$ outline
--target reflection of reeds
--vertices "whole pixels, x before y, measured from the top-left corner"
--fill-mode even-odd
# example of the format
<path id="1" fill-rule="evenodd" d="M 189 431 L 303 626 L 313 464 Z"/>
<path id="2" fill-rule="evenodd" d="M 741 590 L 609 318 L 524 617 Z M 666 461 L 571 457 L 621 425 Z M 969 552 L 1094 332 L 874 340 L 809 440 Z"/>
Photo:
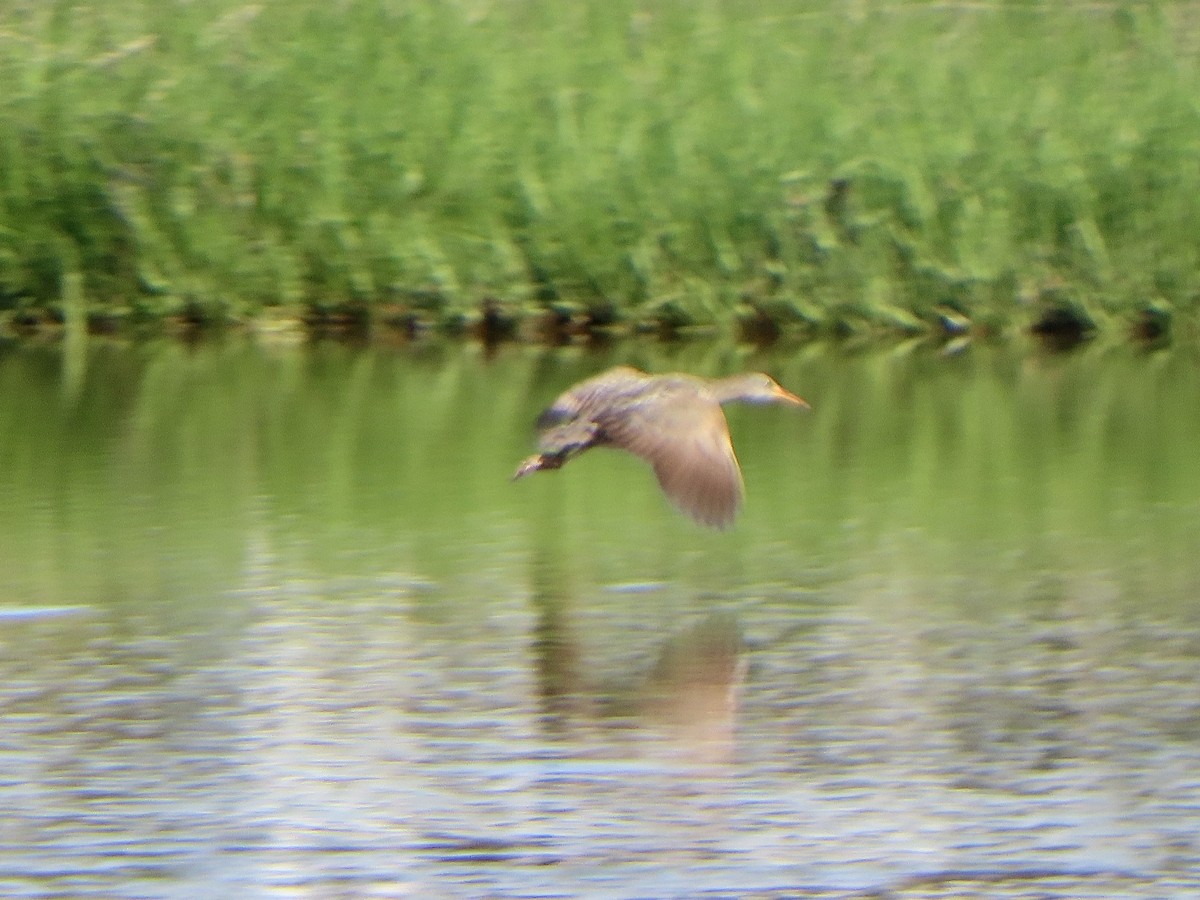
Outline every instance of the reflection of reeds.
<path id="1" fill-rule="evenodd" d="M 811 429 L 791 428 L 804 445 L 801 470 L 789 478 L 778 455 L 766 454 L 767 480 L 797 488 L 766 494 L 773 521 L 792 522 L 812 508 L 818 544 L 829 539 L 830 514 L 840 514 L 867 546 L 908 534 L 914 552 L 930 554 L 913 565 L 963 573 L 1053 565 L 1059 553 L 1084 553 L 1094 564 L 1126 571 L 1147 565 L 1197 574 L 1179 550 L 1200 506 L 1200 481 L 1190 459 L 1196 424 L 1183 412 L 1196 385 L 1194 368 L 1186 353 L 1147 356 L 1123 349 L 1095 347 L 1085 353 L 1066 356 L 1030 356 L 1018 348 L 976 350 L 949 362 L 926 353 L 839 358 L 835 366 L 790 365 L 782 374 L 817 397 Z M 804 381 L 822 379 L 813 390 Z"/>
<path id="2" fill-rule="evenodd" d="M 987 332 L 1005 321 L 1104 325 L 1117 309 L 1130 320 L 1171 324 L 1171 310 L 1190 316 L 1197 287 L 1197 217 L 1195 31 L 1187 5 L 1100 10 L 1093 4 L 902 4 L 849 16 L 842 3 L 666 4 L 643 10 L 627 2 L 534 3 L 217 3 L 170 6 L 147 2 L 95 6 L 82 16 L 31 8 L 6 17 L 0 45 L 9 79 L 0 124 L 0 297 L 56 315 L 76 272 L 96 322 L 171 315 L 187 322 L 236 319 L 280 303 L 298 318 L 357 330 L 365 321 L 461 325 L 487 299 L 604 326 L 619 318 L 666 330 L 739 318 L 750 330 L 786 326 L 848 334 L 976 327 Z"/>
<path id="3" fill-rule="evenodd" d="M 9 588 L 33 603 L 89 602 L 107 596 L 193 595 L 237 568 L 249 508 L 262 496 L 271 498 L 272 526 L 318 572 L 407 570 L 491 590 L 490 582 L 531 551 L 531 535 L 552 533 L 555 563 L 580 583 L 684 577 L 706 592 L 741 589 L 749 582 L 825 578 L 901 541 L 915 570 L 986 574 L 1001 564 L 1014 574 L 1081 554 L 1143 578 L 1165 579 L 1180 588 L 1197 575 L 1188 543 L 1197 518 L 1200 476 L 1192 461 L 1200 427 L 1190 405 L 1197 390 L 1195 366 L 1183 350 L 1147 355 L 1100 346 L 1069 356 L 1031 356 L 1021 348 L 977 346 L 952 359 L 921 350 L 860 355 L 822 346 L 793 355 L 750 355 L 722 345 L 620 344 L 596 358 L 572 349 L 548 353 L 512 348 L 489 360 L 459 346 L 426 354 L 340 346 L 268 347 L 230 341 L 196 347 L 91 345 L 74 400 L 61 395 L 62 362 L 56 349 L 30 348 L 0 357 L 0 492 L 9 511 L 0 527 Z M 548 398 L 589 372 L 620 361 L 714 375 L 747 368 L 764 369 L 812 399 L 815 409 L 804 417 L 729 414 L 749 486 L 744 519 L 730 534 L 707 535 L 672 517 L 645 466 L 616 453 L 601 453 L 533 485 L 509 483 L 510 468 L 530 447 L 532 421 Z"/>

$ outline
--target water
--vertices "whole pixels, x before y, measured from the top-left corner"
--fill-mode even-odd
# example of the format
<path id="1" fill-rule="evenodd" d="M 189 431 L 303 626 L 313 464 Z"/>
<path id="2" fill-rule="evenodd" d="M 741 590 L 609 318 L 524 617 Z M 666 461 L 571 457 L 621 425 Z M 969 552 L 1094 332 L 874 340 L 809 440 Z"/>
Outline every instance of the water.
<path id="1" fill-rule="evenodd" d="M 66 378 L 55 347 L 28 347 L 0 353 L 0 722 L 0 894 L 21 897 L 1168 897 L 1200 893 L 1200 488 L 1196 361 L 1183 350 L 1147 356 L 1101 348 L 1059 358 L 1022 347 L 976 347 L 953 359 L 922 348 L 864 355 L 828 348 L 755 356 L 724 347 L 621 346 L 601 354 L 511 348 L 490 359 L 469 348 L 261 347 L 234 341 L 203 346 L 95 344 L 82 373 Z M 708 534 L 672 512 L 638 462 L 602 452 L 515 485 L 506 479 L 529 445 L 528 421 L 565 384 L 617 361 L 710 373 L 763 367 L 814 402 L 812 413 L 750 408 L 729 414 L 747 482 L 747 506 L 735 531 Z"/>

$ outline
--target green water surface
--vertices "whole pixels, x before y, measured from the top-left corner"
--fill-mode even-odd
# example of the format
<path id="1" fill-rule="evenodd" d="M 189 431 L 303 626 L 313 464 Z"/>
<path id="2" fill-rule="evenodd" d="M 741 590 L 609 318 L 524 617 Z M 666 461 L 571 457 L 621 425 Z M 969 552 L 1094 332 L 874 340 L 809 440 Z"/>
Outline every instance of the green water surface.
<path id="1" fill-rule="evenodd" d="M 0 884 L 9 895 L 244 896 L 468 896 L 490 895 L 737 896 L 893 891 L 924 897 L 957 873 L 997 897 L 1040 883 L 1045 896 L 1155 896 L 1198 887 L 1200 802 L 1200 371 L 1193 353 L 1096 346 L 1058 356 L 1025 345 L 973 346 L 953 356 L 923 344 L 868 353 L 830 345 L 758 353 L 721 344 L 627 344 L 596 350 L 430 344 L 393 348 L 228 341 L 200 345 L 91 343 L 80 365 L 65 367 L 57 345 L 0 348 L 0 802 L 6 810 Z M 814 409 L 731 408 L 727 415 L 746 478 L 746 507 L 732 531 L 705 531 L 672 510 L 639 460 L 595 450 L 561 470 L 510 483 L 538 412 L 572 382 L 617 363 L 711 375 L 761 368 L 810 401 Z"/>

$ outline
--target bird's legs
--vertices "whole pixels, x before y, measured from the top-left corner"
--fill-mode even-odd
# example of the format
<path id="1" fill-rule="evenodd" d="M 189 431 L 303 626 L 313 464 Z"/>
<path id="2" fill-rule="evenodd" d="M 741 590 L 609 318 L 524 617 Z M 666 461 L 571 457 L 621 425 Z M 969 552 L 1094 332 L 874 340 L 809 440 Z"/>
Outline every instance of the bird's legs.
<path id="1" fill-rule="evenodd" d="M 539 445 L 549 449 L 525 459 L 518 467 L 512 478 L 514 481 L 538 471 L 560 469 L 567 461 L 592 446 L 602 443 L 600 428 L 595 422 L 575 419 L 553 427 L 544 433 Z"/>
<path id="2" fill-rule="evenodd" d="M 562 467 L 569 457 L 567 452 L 552 454 L 543 453 L 532 455 L 521 462 L 511 480 L 518 480 L 537 471 L 557 469 Z"/>

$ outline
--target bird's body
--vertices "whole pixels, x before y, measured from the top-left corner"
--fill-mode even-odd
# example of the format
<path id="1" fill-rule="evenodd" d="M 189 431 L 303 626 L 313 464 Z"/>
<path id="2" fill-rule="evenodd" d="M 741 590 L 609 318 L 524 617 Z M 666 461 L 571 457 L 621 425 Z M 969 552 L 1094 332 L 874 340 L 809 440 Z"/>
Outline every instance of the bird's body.
<path id="1" fill-rule="evenodd" d="M 730 401 L 808 405 L 763 374 L 749 373 L 712 381 L 685 374 L 650 375 L 623 365 L 581 382 L 562 394 L 538 419 L 540 452 L 521 463 L 513 479 L 546 469 L 556 469 L 589 448 L 607 446 L 629 451 L 650 463 L 665 494 L 682 511 L 699 523 L 718 528 L 730 526 L 740 507 L 743 493 L 742 478 L 721 406 Z"/>

